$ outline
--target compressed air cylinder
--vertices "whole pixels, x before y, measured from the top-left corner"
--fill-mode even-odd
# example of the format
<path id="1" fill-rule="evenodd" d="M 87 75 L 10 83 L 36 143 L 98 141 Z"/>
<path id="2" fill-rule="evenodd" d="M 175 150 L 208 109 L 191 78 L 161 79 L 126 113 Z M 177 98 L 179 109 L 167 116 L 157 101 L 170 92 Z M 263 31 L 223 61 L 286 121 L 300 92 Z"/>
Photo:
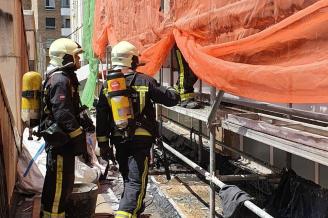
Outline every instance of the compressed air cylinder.
<path id="1" fill-rule="evenodd" d="M 123 73 L 119 72 L 112 72 L 107 75 L 107 96 L 108 102 L 111 107 L 113 116 L 113 119 L 116 125 L 119 129 L 123 129 L 127 127 L 129 123 L 129 119 L 133 119 L 133 114 L 132 105 L 127 91 L 126 82 L 125 78 Z"/>
<path id="2" fill-rule="evenodd" d="M 34 127 L 39 123 L 40 115 L 40 96 L 42 80 L 40 73 L 31 71 L 33 72 L 28 72 L 23 75 L 22 86 L 22 90 L 21 111 L 21 116 L 22 120 L 26 125 L 26 126 L 30 128 Z"/>

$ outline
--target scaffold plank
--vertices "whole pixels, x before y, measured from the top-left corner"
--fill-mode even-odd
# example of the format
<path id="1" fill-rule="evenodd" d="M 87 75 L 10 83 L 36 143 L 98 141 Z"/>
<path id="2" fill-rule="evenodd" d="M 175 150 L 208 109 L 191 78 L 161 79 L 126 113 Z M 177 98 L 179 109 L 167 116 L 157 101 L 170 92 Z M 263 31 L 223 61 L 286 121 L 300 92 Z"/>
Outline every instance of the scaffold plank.
<path id="1" fill-rule="evenodd" d="M 163 107 L 181 114 L 191 117 L 195 119 L 200 120 L 204 122 L 208 122 L 207 121 L 211 108 L 210 106 L 204 106 L 204 108 L 200 109 L 189 109 L 178 106 L 169 107 L 161 106 Z"/>
<path id="2" fill-rule="evenodd" d="M 226 121 L 251 129 L 284 139 L 294 142 L 299 143 L 321 150 L 328 152 L 328 137 L 319 133 L 320 129 L 317 129 L 318 135 L 310 132 L 306 130 L 310 129 L 299 123 L 295 123 L 283 122 L 279 120 L 272 118 L 266 122 L 265 122 L 260 114 L 229 114 Z M 324 134 L 328 133 L 327 129 Z M 264 119 L 268 119 L 265 116 Z"/>
<path id="3" fill-rule="evenodd" d="M 299 156 L 327 166 L 328 166 L 328 152 L 318 149 L 307 146 L 303 144 L 294 142 L 275 136 L 245 127 L 225 120 L 222 123 L 222 127 L 225 129 L 255 140 L 282 150 Z"/>

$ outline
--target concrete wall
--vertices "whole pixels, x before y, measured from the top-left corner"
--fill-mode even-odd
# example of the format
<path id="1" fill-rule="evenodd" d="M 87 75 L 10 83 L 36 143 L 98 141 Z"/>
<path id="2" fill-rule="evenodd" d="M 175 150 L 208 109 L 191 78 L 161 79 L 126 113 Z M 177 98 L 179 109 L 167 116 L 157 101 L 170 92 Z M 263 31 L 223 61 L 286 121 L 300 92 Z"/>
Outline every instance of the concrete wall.
<path id="1" fill-rule="evenodd" d="M 20 140 L 22 133 L 22 125 L 20 116 L 21 82 L 22 75 L 28 70 L 28 58 L 26 41 L 22 9 L 22 5 L 20 0 L 0 0 L 0 75 L 2 83 L 1 86 L 0 110 L 1 134 L 3 146 L 3 151 L 6 170 L 6 176 L 8 195 L 10 200 L 15 183 L 17 156 L 16 146 L 19 147 L 21 143 Z"/>

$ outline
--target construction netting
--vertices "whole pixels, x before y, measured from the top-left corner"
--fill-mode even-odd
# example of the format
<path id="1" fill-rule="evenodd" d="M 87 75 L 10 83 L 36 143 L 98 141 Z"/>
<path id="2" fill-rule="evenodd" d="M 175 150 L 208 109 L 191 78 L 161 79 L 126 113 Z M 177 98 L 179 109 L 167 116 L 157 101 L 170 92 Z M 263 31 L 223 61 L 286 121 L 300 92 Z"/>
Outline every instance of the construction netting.
<path id="1" fill-rule="evenodd" d="M 93 106 L 94 94 L 94 90 L 95 90 L 98 71 L 98 61 L 96 57 L 94 57 L 94 53 L 92 47 L 92 37 L 94 17 L 94 12 L 95 0 L 84 0 L 83 3 L 84 9 L 83 7 L 84 12 L 83 23 L 83 39 L 84 57 L 89 63 L 89 72 L 90 72 L 82 94 L 81 100 L 83 104 L 88 106 L 89 107 Z"/>
<path id="2" fill-rule="evenodd" d="M 93 40 L 93 46 L 95 54 L 102 59 L 105 54 L 105 48 L 108 43 L 112 45 L 121 40 L 127 40 L 136 45 L 141 53 L 141 60 L 147 64 L 138 70 L 153 76 L 158 71 L 174 44 L 176 42 L 195 74 L 205 82 L 229 93 L 258 100 L 270 102 L 299 103 L 328 103 L 328 0 L 181 0 L 141 0 L 137 1 L 129 0 L 95 0 L 95 10 Z"/>

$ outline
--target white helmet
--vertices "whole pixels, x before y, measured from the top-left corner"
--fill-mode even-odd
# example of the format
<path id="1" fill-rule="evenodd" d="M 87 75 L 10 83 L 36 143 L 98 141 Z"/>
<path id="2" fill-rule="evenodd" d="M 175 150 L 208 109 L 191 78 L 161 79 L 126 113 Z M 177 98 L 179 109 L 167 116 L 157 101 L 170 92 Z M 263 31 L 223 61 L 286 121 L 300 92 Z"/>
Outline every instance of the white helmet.
<path id="1" fill-rule="evenodd" d="M 83 51 L 80 45 L 72 40 L 67 38 L 61 38 L 56 40 L 51 44 L 49 49 L 50 63 L 55 66 L 59 66 L 60 67 L 67 64 L 68 63 L 73 62 L 75 65 L 75 55 L 83 52 Z"/>
<path id="2" fill-rule="evenodd" d="M 136 47 L 130 43 L 126 41 L 121 41 L 113 47 L 111 54 L 111 59 L 113 67 L 114 66 L 120 66 L 131 67 L 132 59 L 135 55 L 136 57 L 138 56 L 138 52 Z"/>

